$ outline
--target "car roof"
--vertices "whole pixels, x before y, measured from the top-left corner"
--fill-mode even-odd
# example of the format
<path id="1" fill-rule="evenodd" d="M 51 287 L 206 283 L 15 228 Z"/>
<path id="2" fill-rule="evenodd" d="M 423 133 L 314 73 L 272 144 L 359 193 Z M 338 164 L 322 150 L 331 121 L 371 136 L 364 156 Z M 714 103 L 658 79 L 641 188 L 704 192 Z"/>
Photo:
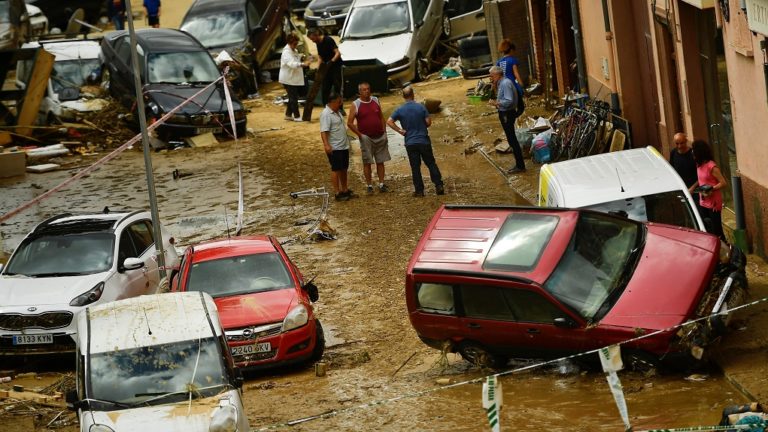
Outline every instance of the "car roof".
<path id="1" fill-rule="evenodd" d="M 551 272 L 566 247 L 579 216 L 582 211 L 573 209 L 534 207 L 484 206 L 464 206 L 450 205 L 441 207 L 434 216 L 419 242 L 409 264 L 409 270 L 416 273 L 434 271 L 445 273 L 454 273 L 496 275 L 502 277 L 520 278 L 542 284 Z M 486 257 L 508 216 L 519 212 L 558 216 L 559 221 L 554 234 L 545 246 L 541 257 L 534 268 L 525 272 L 506 271 L 499 269 L 488 270 L 483 267 Z"/>
<path id="2" fill-rule="evenodd" d="M 88 320 L 88 341 L 81 340 L 82 345 L 88 342 L 90 353 L 98 353 L 171 343 L 222 335 L 216 308 L 212 298 L 208 294 L 200 292 L 176 292 L 141 296 L 125 299 L 90 307 L 82 314 L 86 317 L 80 319 L 80 327 L 84 324 L 81 320 Z"/>
<path id="3" fill-rule="evenodd" d="M 221 239 L 205 242 L 191 247 L 192 249 L 193 262 L 202 262 L 222 258 L 245 255 L 264 253 L 273 253 L 277 251 L 269 236 L 258 236 L 236 237 L 225 239 Z"/>
<path id="4" fill-rule="evenodd" d="M 645 147 L 584 157 L 545 165 L 540 169 L 542 177 L 556 178 L 563 197 L 562 207 L 582 207 L 610 201 L 684 189 L 686 185 L 662 155 L 652 147 Z"/>
<path id="5" fill-rule="evenodd" d="M 356 0 L 353 6 L 356 7 L 375 5 L 386 4 L 392 3 L 405 2 L 409 0 Z"/>
<path id="6" fill-rule="evenodd" d="M 181 30 L 165 28 L 143 28 L 135 30 L 137 43 L 140 44 L 145 52 L 169 52 L 192 51 L 205 51 L 205 48 L 191 35 Z M 115 40 L 129 33 L 125 30 L 108 33 L 104 38 L 114 43 Z"/>
<path id="7" fill-rule="evenodd" d="M 247 0 L 196 0 L 192 5 L 186 14 L 193 15 L 197 15 L 210 13 L 212 11 L 229 11 L 235 9 L 243 9 Z"/>
<path id="8" fill-rule="evenodd" d="M 142 213 L 140 210 L 132 213 L 125 212 L 115 213 L 71 214 L 63 214 L 55 216 L 44 221 L 36 226 L 31 235 L 36 236 L 67 233 L 104 232 L 112 232 L 119 224 L 123 220 L 131 216 Z"/>
<path id="9" fill-rule="evenodd" d="M 36 41 L 25 43 L 21 48 L 38 48 L 42 46 L 48 52 L 55 55 L 55 61 L 62 61 L 82 59 L 98 59 L 101 50 L 99 41 L 95 40 L 80 40 L 64 40 Z"/>

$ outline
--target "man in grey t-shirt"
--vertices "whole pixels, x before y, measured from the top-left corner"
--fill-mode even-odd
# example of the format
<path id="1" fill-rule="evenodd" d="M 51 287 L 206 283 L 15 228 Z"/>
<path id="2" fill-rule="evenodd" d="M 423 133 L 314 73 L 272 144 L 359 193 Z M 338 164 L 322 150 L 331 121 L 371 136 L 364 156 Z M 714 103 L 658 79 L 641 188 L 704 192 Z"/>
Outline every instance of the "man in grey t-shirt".
<path id="1" fill-rule="evenodd" d="M 343 102 L 342 97 L 338 94 L 332 92 L 329 98 L 328 103 L 320 115 L 320 130 L 325 152 L 327 156 L 332 169 L 331 180 L 336 201 L 347 201 L 353 196 L 352 191 L 348 189 L 349 146 L 344 119 L 339 112 Z"/>

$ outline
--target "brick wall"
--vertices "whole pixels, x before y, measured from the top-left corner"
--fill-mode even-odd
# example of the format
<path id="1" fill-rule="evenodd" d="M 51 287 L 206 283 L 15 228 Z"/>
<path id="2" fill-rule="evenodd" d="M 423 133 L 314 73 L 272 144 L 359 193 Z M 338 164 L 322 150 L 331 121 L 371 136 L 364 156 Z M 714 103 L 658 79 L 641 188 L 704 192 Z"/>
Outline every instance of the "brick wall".
<path id="1" fill-rule="evenodd" d="M 528 16 L 527 0 L 502 0 L 494 2 L 499 14 L 498 20 L 489 19 L 488 14 L 489 10 L 495 9 L 485 5 L 486 17 L 486 22 L 488 26 L 489 43 L 491 47 L 494 62 L 499 56 L 497 49 L 498 42 L 503 38 L 509 39 L 516 47 L 516 53 L 520 62 L 519 71 L 525 85 L 529 85 L 531 78 L 531 63 L 533 59 L 534 51 L 531 43 Z"/>

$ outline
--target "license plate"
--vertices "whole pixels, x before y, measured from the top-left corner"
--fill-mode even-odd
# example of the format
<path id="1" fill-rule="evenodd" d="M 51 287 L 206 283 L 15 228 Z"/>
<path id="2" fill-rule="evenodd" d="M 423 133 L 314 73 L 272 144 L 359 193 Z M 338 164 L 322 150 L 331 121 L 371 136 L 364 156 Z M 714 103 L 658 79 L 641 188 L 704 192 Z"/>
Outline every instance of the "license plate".
<path id="1" fill-rule="evenodd" d="M 271 351 L 271 343 L 267 342 L 268 343 L 263 343 L 243 345 L 237 346 L 231 348 L 231 352 L 233 356 L 254 354 L 255 353 L 267 352 Z"/>
<path id="2" fill-rule="evenodd" d="M 217 134 L 218 133 L 222 133 L 223 131 L 222 127 L 209 127 L 207 128 L 196 128 L 196 134 L 201 134 L 210 132 L 211 133 Z"/>
<path id="3" fill-rule="evenodd" d="M 53 344 L 53 334 L 34 334 L 32 335 L 13 335 L 13 345 L 20 345 L 43 344 Z"/>
<path id="4" fill-rule="evenodd" d="M 318 20 L 318 26 L 332 26 L 336 25 L 336 21 L 333 19 L 326 19 L 324 20 Z"/>

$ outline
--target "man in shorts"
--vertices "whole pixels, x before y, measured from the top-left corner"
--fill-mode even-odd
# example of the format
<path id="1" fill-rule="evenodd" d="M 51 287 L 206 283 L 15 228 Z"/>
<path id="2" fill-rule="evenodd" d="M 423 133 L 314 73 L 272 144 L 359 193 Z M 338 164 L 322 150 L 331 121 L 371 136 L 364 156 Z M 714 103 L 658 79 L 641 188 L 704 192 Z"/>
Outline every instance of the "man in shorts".
<path id="1" fill-rule="evenodd" d="M 328 102 L 320 116 L 320 130 L 325 152 L 331 165 L 331 180 L 335 198 L 338 201 L 348 201 L 352 196 L 352 191 L 348 189 L 349 145 L 343 118 L 340 111 L 343 101 L 341 96 L 337 93 L 330 93 Z"/>
<path id="2" fill-rule="evenodd" d="M 147 19 L 147 23 L 149 27 L 155 28 L 159 28 L 159 20 L 161 8 L 161 0 L 144 0 L 143 5 L 145 9 Z"/>
<path id="3" fill-rule="evenodd" d="M 374 190 L 372 179 L 372 166 L 375 162 L 379 182 L 378 187 L 379 192 L 385 192 L 390 191 L 384 182 L 385 172 L 384 162 L 391 160 L 386 132 L 386 122 L 378 98 L 371 95 L 370 83 L 365 82 L 358 84 L 359 98 L 354 101 L 350 108 L 347 124 L 348 128 L 359 137 L 364 171 L 364 176 L 367 183 L 367 193 L 372 194 Z"/>

